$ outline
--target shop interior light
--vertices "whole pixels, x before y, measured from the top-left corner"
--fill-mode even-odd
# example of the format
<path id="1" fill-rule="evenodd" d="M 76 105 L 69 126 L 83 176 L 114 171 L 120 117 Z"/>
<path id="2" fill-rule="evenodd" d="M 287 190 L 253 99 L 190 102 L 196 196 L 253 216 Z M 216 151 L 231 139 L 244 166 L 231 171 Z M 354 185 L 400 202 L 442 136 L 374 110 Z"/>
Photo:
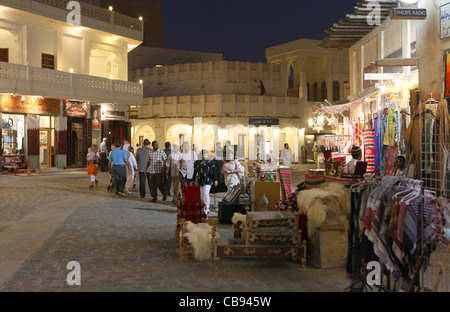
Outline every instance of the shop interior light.
<path id="1" fill-rule="evenodd" d="M 313 127 L 314 122 L 312 118 L 311 117 L 308 121 L 308 123 L 309 127 Z"/>
<path id="2" fill-rule="evenodd" d="M 68 70 L 72 73 L 75 71 L 73 70 L 75 69 L 71 68 Z"/>
<path id="3" fill-rule="evenodd" d="M 109 6 L 109 11 L 113 11 L 113 7 L 111 6 Z"/>
<path id="4" fill-rule="evenodd" d="M 113 79 L 114 77 L 114 75 L 110 75 L 110 79 Z"/>
<path id="5" fill-rule="evenodd" d="M 143 84 L 143 80 L 139 80 L 139 83 L 142 84 Z"/>
<path id="6" fill-rule="evenodd" d="M 141 17 L 140 15 L 139 20 L 142 21 L 143 19 L 142 15 Z"/>
<path id="7" fill-rule="evenodd" d="M 325 122 L 324 117 L 323 115 L 319 115 L 317 121 L 319 125 L 324 125 L 324 120 Z"/>
<path id="8" fill-rule="evenodd" d="M 115 36 L 114 35 L 113 40 L 117 41 L 117 37 Z"/>

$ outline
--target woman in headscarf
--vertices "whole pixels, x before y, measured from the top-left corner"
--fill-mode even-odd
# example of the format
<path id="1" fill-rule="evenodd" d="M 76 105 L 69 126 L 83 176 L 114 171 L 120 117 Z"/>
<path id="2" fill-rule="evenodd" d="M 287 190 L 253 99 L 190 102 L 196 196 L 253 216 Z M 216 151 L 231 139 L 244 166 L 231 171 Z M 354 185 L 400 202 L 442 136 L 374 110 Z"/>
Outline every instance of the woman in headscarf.
<path id="1" fill-rule="evenodd" d="M 222 173 L 225 177 L 225 181 L 229 191 L 235 186 L 240 184 L 240 178 L 244 173 L 244 169 L 243 167 L 238 160 L 234 158 L 234 153 L 230 152 L 231 153 L 227 153 L 227 158 L 222 168 Z"/>
<path id="2" fill-rule="evenodd" d="M 130 195 L 130 189 L 133 185 L 135 177 L 135 172 L 137 169 L 137 163 L 133 153 L 130 150 L 130 143 L 129 145 L 128 143 L 123 146 L 123 150 L 125 150 L 129 161 L 129 165 L 126 166 L 126 170 L 127 174 L 125 187 L 124 189 L 124 193 L 128 195 L 129 193 Z"/>

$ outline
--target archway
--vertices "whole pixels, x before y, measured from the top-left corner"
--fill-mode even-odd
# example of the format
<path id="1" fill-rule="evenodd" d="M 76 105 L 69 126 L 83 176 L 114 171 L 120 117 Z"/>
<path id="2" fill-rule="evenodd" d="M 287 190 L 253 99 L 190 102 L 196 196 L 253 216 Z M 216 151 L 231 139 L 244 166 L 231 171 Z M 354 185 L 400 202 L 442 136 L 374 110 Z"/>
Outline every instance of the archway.
<path id="1" fill-rule="evenodd" d="M 147 125 L 143 125 L 139 126 L 136 126 L 136 128 L 132 144 L 132 146 L 136 146 L 136 144 L 138 144 L 143 147 L 143 143 L 145 139 L 147 139 L 151 142 L 155 140 L 156 138 L 155 132 L 151 126 Z"/>

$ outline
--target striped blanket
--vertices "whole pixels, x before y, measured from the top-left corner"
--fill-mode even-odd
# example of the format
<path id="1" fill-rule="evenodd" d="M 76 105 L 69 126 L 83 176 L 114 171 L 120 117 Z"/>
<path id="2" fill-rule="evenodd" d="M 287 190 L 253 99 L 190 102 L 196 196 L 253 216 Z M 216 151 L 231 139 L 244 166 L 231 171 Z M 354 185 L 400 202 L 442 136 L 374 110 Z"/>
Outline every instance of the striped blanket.
<path id="1" fill-rule="evenodd" d="M 374 142 L 375 132 L 374 128 L 370 130 L 366 130 L 363 132 L 364 142 L 364 151 L 365 159 L 367 163 L 367 168 L 366 172 L 369 173 L 373 173 L 375 170 L 375 155 L 374 151 L 375 147 Z"/>
<path id="2" fill-rule="evenodd" d="M 319 188 L 321 184 L 325 182 L 324 180 L 324 176 L 323 175 L 305 174 L 305 189 Z"/>
<path id="3" fill-rule="evenodd" d="M 282 197 L 284 201 L 292 192 L 292 181 L 291 177 L 292 177 L 290 168 L 279 168 L 278 171 L 280 179 L 282 192 Z"/>

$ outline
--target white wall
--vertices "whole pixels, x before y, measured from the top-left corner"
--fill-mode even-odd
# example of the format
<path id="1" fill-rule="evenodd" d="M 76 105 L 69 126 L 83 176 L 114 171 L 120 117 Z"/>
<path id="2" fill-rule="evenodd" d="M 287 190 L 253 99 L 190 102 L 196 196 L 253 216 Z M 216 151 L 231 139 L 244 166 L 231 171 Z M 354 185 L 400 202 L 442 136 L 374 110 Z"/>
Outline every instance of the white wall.
<path id="1" fill-rule="evenodd" d="M 50 19 L 46 17 L 31 14 L 5 7 L 0 13 L 0 46 L 9 47 L 9 59 L 11 63 L 41 67 L 41 54 L 43 53 L 55 55 L 55 64 L 56 70 L 69 72 L 72 67 L 75 73 L 109 78 L 112 73 L 117 80 L 128 80 L 128 44 L 132 41 L 130 39 L 88 28 L 71 26 L 64 22 Z M 98 70 L 99 65 L 97 63 L 95 69 L 90 70 L 90 65 L 95 62 L 90 62 L 91 50 L 100 49 L 109 54 L 114 53 L 117 57 L 111 71 Z"/>

